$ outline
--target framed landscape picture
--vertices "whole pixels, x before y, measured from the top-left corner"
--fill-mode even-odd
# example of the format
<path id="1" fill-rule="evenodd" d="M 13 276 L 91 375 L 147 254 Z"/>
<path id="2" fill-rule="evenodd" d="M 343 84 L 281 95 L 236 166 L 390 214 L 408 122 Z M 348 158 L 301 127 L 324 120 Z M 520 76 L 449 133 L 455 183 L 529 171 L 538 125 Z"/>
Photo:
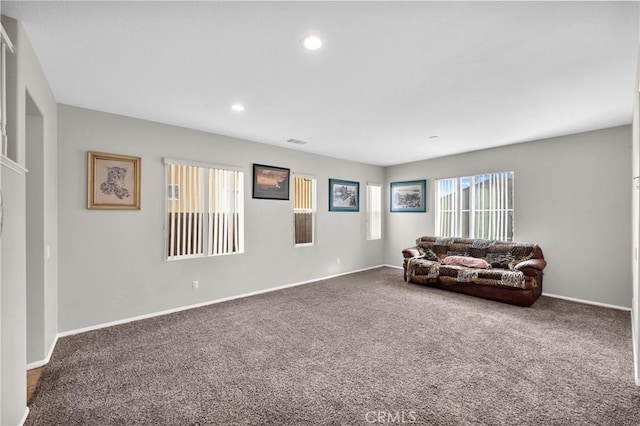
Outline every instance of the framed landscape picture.
<path id="1" fill-rule="evenodd" d="M 390 212 L 426 212 L 426 180 L 413 180 L 415 181 L 392 182 L 390 185 Z"/>
<path id="2" fill-rule="evenodd" d="M 253 198 L 260 199 L 289 200 L 290 169 L 286 168 L 277 167 L 257 164 L 253 164 Z"/>
<path id="3" fill-rule="evenodd" d="M 334 179 L 329 179 L 329 211 L 334 211 L 359 212 L 359 182 L 349 181 Z"/>
<path id="4" fill-rule="evenodd" d="M 88 209 L 140 209 L 141 162 L 141 158 L 130 156 L 88 151 L 88 181 L 87 185 L 88 191 Z"/>

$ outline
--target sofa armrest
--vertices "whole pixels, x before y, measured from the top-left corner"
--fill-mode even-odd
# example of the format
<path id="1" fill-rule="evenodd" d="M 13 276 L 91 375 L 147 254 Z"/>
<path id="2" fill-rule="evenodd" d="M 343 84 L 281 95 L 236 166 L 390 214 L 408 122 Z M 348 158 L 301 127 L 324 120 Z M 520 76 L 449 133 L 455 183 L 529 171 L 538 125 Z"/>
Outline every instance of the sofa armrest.
<path id="1" fill-rule="evenodd" d="M 418 247 L 414 245 L 414 247 L 407 248 L 402 250 L 403 258 L 407 259 L 415 257 L 423 255 L 422 254 Z"/>
<path id="2" fill-rule="evenodd" d="M 521 271 L 527 275 L 528 270 L 532 270 L 532 275 L 536 275 L 537 271 L 542 271 L 546 267 L 547 263 L 544 259 L 538 258 L 540 259 L 532 259 L 526 260 L 515 265 L 515 269 Z"/>

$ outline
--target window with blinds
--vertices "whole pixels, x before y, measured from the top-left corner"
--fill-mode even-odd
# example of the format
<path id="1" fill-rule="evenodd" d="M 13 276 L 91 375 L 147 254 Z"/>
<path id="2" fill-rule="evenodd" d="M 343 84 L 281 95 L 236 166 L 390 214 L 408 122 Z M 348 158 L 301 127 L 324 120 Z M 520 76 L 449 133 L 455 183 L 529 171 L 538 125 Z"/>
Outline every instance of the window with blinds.
<path id="1" fill-rule="evenodd" d="M 436 180 L 436 232 L 438 236 L 447 236 L 490 239 L 509 241 L 513 240 L 514 220 L 514 172 L 499 172 L 463 177 Z"/>
<path id="2" fill-rule="evenodd" d="M 296 176 L 294 178 L 294 240 L 295 246 L 308 246 L 314 244 L 314 229 L 316 206 L 316 180 L 312 178 Z"/>
<path id="3" fill-rule="evenodd" d="M 378 184 L 367 184 L 367 239 L 370 240 L 381 239 L 382 213 L 382 202 L 381 193 L 382 187 Z"/>
<path id="4" fill-rule="evenodd" d="M 179 163 L 174 160 L 165 159 L 166 169 L 166 192 L 168 223 L 166 230 L 167 241 L 166 254 L 167 259 L 175 259 L 243 253 L 243 203 L 244 173 L 237 170 L 226 170 L 218 167 L 191 163 L 187 164 Z"/>

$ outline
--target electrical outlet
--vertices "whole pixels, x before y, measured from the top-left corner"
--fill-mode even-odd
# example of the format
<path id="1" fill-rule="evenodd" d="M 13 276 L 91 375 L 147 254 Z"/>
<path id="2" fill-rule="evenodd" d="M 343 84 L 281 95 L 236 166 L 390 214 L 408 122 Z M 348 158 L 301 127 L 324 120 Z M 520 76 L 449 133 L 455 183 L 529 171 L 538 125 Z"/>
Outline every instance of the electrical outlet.
<path id="1" fill-rule="evenodd" d="M 337 264 L 340 265 L 341 263 L 341 259 L 339 258 L 337 258 Z"/>
<path id="2" fill-rule="evenodd" d="M 199 282 L 196 280 L 192 282 L 192 288 L 194 289 L 198 289 L 199 287 Z"/>

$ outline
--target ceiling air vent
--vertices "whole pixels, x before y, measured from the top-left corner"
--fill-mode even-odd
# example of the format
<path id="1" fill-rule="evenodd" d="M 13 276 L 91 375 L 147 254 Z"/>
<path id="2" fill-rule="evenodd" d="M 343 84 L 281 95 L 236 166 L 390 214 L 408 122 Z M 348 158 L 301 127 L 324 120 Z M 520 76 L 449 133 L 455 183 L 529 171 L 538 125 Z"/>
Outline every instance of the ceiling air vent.
<path id="1" fill-rule="evenodd" d="M 291 138 L 286 141 L 288 143 L 290 143 L 300 145 L 304 145 L 308 143 L 305 141 L 300 140 Z"/>

